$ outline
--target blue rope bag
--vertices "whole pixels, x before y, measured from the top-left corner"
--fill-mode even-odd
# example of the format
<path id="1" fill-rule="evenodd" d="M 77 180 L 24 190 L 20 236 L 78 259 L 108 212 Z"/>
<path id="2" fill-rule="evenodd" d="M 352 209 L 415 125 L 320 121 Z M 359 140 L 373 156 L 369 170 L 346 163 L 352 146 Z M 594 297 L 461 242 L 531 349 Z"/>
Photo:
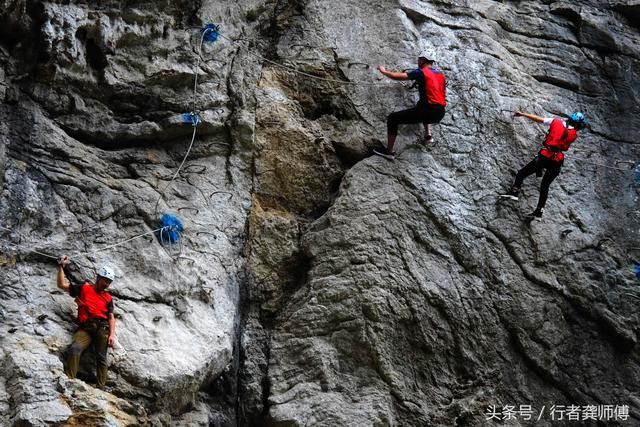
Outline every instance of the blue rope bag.
<path id="1" fill-rule="evenodd" d="M 168 214 L 163 214 L 160 220 L 159 225 L 160 230 L 157 232 L 159 240 L 161 244 L 173 244 L 178 243 L 180 237 L 180 233 L 184 230 L 181 221 L 175 216 Z"/>
<path id="2" fill-rule="evenodd" d="M 204 40 L 208 42 L 214 42 L 218 40 L 219 34 L 219 26 L 212 23 L 209 23 L 204 26 L 201 31 L 202 31 Z"/>
<path id="3" fill-rule="evenodd" d="M 636 278 L 640 279 L 640 264 L 636 264 L 633 269 L 636 276 Z"/>
<path id="4" fill-rule="evenodd" d="M 183 123 L 187 124 L 191 124 L 192 126 L 196 126 L 200 124 L 201 122 L 201 118 L 197 113 L 191 112 L 187 112 L 183 114 Z"/>

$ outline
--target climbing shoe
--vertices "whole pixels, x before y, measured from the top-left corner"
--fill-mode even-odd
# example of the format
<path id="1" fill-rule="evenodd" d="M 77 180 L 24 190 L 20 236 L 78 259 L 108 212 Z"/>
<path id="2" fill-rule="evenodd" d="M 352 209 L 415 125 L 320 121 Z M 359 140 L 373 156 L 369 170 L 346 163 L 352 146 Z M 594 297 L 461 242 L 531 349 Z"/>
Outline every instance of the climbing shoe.
<path id="1" fill-rule="evenodd" d="M 426 124 L 424 130 L 424 137 L 423 141 L 425 144 L 434 143 L 435 141 L 433 137 L 433 132 L 432 125 L 430 124 Z"/>
<path id="2" fill-rule="evenodd" d="M 396 152 L 394 151 L 390 151 L 385 147 L 381 147 L 373 150 L 374 154 L 381 156 L 390 160 L 394 160 Z"/>
<path id="3" fill-rule="evenodd" d="M 502 194 L 499 195 L 499 197 L 517 201 L 519 200 L 518 193 L 519 195 L 519 189 L 515 187 L 511 187 L 506 193 Z"/>
<path id="4" fill-rule="evenodd" d="M 543 209 L 536 209 L 531 213 L 526 216 L 527 221 L 531 222 L 532 221 L 542 221 Z"/>

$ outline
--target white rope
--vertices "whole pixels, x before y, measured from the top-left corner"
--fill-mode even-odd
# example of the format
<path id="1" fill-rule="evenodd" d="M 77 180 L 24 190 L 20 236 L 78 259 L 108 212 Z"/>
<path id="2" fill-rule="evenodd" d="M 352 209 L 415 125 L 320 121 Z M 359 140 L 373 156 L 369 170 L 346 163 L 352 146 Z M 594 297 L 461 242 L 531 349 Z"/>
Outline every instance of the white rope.
<path id="1" fill-rule="evenodd" d="M 201 39 L 199 44 L 198 53 L 198 59 L 196 64 L 195 73 L 194 84 L 193 107 L 193 111 L 196 112 L 197 98 L 197 91 L 198 75 L 198 71 L 200 66 L 202 46 L 203 44 L 204 38 L 207 32 L 211 30 L 209 28 L 202 32 L 202 34 Z"/>
<path id="2" fill-rule="evenodd" d="M 114 244 L 110 245 L 91 251 L 86 252 L 82 251 L 78 251 L 72 252 L 69 256 L 77 257 L 78 256 L 87 256 L 95 254 L 110 249 L 117 247 L 129 242 L 140 238 L 166 229 L 170 229 L 172 227 L 165 226 L 139 234 L 125 240 L 120 241 Z M 57 260 L 60 257 L 34 250 L 30 250 L 29 252 L 35 253 L 45 257 Z M 14 232 L 24 239 L 25 237 L 20 233 L 12 229 L 6 227 L 0 226 L 0 229 L 10 232 Z M 6 242 L 11 245 L 19 247 L 23 247 L 26 245 L 10 242 Z"/>
<path id="3" fill-rule="evenodd" d="M 82 255 L 87 256 L 95 254 L 110 249 L 117 247 L 129 242 L 165 229 L 170 227 L 161 227 L 132 237 L 127 239 L 108 246 L 103 247 L 89 252 L 85 252 L 81 251 L 72 252 L 70 256 L 78 256 Z"/>
<path id="4" fill-rule="evenodd" d="M 58 260 L 57 259 L 59 258 L 56 256 L 52 255 L 35 250 L 33 250 L 33 249 L 29 251 L 45 257 Z M 20 244 L 11 242 L 4 242 L 7 244 L 18 248 L 26 246 L 24 244 Z M 12 230 L 9 229 L 4 227 L 0 226 L 0 229 L 3 229 L 11 232 Z M 21 237 L 20 233 L 18 233 Z"/>
<path id="5" fill-rule="evenodd" d="M 197 129 L 197 125 L 194 125 L 191 141 L 187 151 L 183 158 L 181 163 L 168 184 L 165 187 L 159 196 L 156 202 L 154 210 L 154 216 L 158 217 L 158 208 L 160 200 L 162 199 L 167 190 L 172 184 L 180 172 L 189 155 L 194 143 L 196 135 Z"/>
<path id="6" fill-rule="evenodd" d="M 187 151 L 183 158 L 181 163 L 168 184 L 164 188 L 157 199 L 154 210 L 154 216 L 156 216 L 157 218 L 159 202 L 164 196 L 166 192 L 179 174 L 187 159 L 193 146 L 196 136 L 199 117 L 196 115 L 194 119 L 195 121 L 191 141 Z M 192 113 L 196 114 L 197 93 L 198 73 L 200 65 L 202 45 L 206 34 L 211 29 L 206 29 L 202 34 L 198 49 L 198 59 L 196 65 L 194 82 L 193 105 L 193 109 Z"/>
<path id="7" fill-rule="evenodd" d="M 59 258 L 56 256 L 45 253 L 35 250 L 33 250 L 29 251 L 48 258 L 57 259 Z M 10 232 L 14 232 L 19 235 L 21 239 L 29 240 L 23 235 L 19 232 L 3 226 L 0 226 L 0 229 Z M 21 244 L 10 242 L 6 242 L 7 244 L 18 247 L 24 247 L 25 245 L 26 244 Z"/>

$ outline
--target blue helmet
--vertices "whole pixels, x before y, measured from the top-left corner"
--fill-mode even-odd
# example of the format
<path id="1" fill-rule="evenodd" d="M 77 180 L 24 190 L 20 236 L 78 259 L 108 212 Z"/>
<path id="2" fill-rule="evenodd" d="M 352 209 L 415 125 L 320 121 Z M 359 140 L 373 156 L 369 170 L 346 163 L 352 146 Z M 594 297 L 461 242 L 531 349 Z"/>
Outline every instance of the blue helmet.
<path id="1" fill-rule="evenodd" d="M 570 115 L 568 119 L 573 125 L 577 125 L 582 128 L 586 127 L 587 125 L 587 121 L 582 112 L 575 112 Z"/>

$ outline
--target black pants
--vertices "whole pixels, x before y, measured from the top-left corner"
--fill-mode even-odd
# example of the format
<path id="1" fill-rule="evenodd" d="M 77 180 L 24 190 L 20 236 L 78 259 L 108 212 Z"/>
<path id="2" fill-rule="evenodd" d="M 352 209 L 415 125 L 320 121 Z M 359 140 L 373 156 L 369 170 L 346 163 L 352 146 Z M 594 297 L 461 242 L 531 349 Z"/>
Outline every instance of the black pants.
<path id="1" fill-rule="evenodd" d="M 428 105 L 426 106 L 419 106 L 409 109 L 391 113 L 387 118 L 387 130 L 389 135 L 398 135 L 398 124 L 411 124 L 422 123 L 426 124 L 435 123 L 439 123 L 443 118 L 445 114 L 445 110 L 443 106 L 439 105 Z"/>
<path id="2" fill-rule="evenodd" d="M 541 209 L 545 207 L 548 195 L 550 185 L 559 174 L 562 166 L 562 162 L 555 162 L 539 154 L 534 159 L 518 171 L 513 186 L 519 188 L 520 188 L 525 178 L 535 173 L 540 177 L 543 169 L 546 169 L 541 183 L 539 199 L 537 209 Z"/>

